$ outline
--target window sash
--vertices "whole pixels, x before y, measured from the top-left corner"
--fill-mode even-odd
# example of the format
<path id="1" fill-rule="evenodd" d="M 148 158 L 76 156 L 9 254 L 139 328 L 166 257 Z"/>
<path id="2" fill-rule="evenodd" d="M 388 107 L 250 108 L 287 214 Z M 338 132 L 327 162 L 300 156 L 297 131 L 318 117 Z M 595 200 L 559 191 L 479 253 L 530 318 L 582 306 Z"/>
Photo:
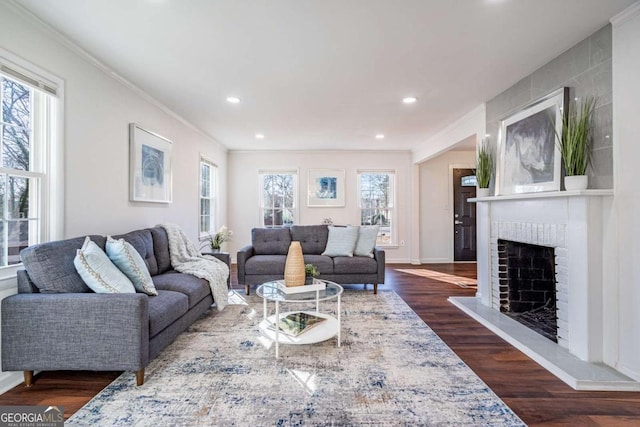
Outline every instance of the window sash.
<path id="1" fill-rule="evenodd" d="M 296 222 L 297 212 L 297 172 L 289 171 L 259 171 L 259 203 L 260 223 L 265 227 L 278 227 L 291 225 Z"/>
<path id="2" fill-rule="evenodd" d="M 26 126 L 21 126 L 10 118 L 5 120 L 5 109 L 4 100 L 6 88 L 4 82 L 0 86 L 0 98 L 3 102 L 0 109 L 0 142 L 1 146 L 0 181 L 0 267 L 6 267 L 21 262 L 19 254 L 21 249 L 40 242 L 43 234 L 44 221 L 42 221 L 44 202 L 43 182 L 47 178 L 44 172 L 43 161 L 51 136 L 48 131 L 49 116 L 52 114 L 51 105 L 46 94 L 31 89 L 21 81 L 0 75 L 0 81 L 8 80 L 28 89 L 28 122 Z M 12 128 L 26 133 L 28 152 L 23 165 L 28 170 L 2 166 L 7 163 L 5 158 L 10 148 L 17 149 L 17 145 L 9 145 L 13 141 L 8 140 L 6 130 Z M 20 151 L 14 151 L 14 155 L 20 158 Z M 19 162 L 13 165 L 20 166 Z"/>
<path id="3" fill-rule="evenodd" d="M 217 204 L 217 166 L 208 160 L 201 158 L 200 163 L 199 188 L 199 233 L 202 235 L 211 232 L 215 229 L 215 224 Z"/>
<path id="4" fill-rule="evenodd" d="M 378 245 L 394 245 L 396 240 L 395 201 L 395 172 L 383 170 L 385 171 L 366 170 L 368 171 L 358 171 L 358 186 L 360 217 L 360 225 L 380 225 L 377 242 Z M 364 179 L 370 175 L 376 175 L 381 176 L 377 184 L 370 179 Z M 380 184 L 385 184 L 386 179 L 386 189 Z"/>

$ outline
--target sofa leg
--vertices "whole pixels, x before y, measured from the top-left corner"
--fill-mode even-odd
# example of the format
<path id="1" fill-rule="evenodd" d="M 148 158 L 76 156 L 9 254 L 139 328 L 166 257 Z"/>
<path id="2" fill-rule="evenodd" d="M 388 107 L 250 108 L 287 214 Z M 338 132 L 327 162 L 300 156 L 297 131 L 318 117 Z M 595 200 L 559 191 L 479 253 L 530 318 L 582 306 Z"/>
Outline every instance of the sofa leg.
<path id="1" fill-rule="evenodd" d="M 246 295 L 250 295 L 250 285 L 248 284 L 245 285 Z"/>
<path id="2" fill-rule="evenodd" d="M 136 372 L 136 385 L 138 386 L 142 386 L 144 383 L 144 368 L 137 371 Z"/>
<path id="3" fill-rule="evenodd" d="M 373 294 L 377 294 L 377 289 L 378 285 L 379 284 L 375 283 L 373 285 Z"/>
<path id="4" fill-rule="evenodd" d="M 30 371 L 24 371 L 23 373 L 24 379 L 24 383 L 26 387 L 31 387 L 33 384 L 33 377 L 34 371 L 32 370 L 28 370 Z"/>

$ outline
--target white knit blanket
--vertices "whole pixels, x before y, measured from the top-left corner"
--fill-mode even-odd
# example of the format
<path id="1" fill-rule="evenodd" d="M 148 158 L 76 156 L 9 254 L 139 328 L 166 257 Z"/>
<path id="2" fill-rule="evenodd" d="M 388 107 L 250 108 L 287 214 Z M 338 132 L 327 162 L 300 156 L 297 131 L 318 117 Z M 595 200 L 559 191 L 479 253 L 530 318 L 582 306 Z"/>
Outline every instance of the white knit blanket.
<path id="1" fill-rule="evenodd" d="M 229 268 L 225 263 L 210 255 L 202 255 L 196 247 L 189 239 L 181 228 L 174 224 L 159 224 L 166 231 L 168 236 L 170 257 L 173 268 L 181 273 L 189 274 L 208 281 L 211 289 L 212 294 L 218 310 L 223 310 L 228 303 L 228 295 L 227 280 L 229 276 Z"/>

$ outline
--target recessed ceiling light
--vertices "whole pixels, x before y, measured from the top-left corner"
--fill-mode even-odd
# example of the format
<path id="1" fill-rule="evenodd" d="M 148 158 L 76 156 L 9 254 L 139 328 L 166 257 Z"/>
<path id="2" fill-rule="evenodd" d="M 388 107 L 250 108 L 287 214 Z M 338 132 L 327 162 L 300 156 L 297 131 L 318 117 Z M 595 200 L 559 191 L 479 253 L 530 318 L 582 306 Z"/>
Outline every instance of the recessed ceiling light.
<path id="1" fill-rule="evenodd" d="M 240 103 L 240 98 L 232 96 L 230 96 L 226 98 L 227 102 L 235 104 Z"/>
<path id="2" fill-rule="evenodd" d="M 255 134 L 255 138 L 258 139 L 264 139 L 265 137 L 265 135 L 260 133 L 256 133 L 258 134 Z"/>
<path id="3" fill-rule="evenodd" d="M 417 98 L 412 96 L 407 97 L 403 98 L 402 102 L 406 104 L 412 104 L 416 102 L 417 100 Z"/>
<path id="4" fill-rule="evenodd" d="M 384 139 L 385 137 L 385 135 L 383 134 L 376 134 L 375 137 L 377 139 Z"/>

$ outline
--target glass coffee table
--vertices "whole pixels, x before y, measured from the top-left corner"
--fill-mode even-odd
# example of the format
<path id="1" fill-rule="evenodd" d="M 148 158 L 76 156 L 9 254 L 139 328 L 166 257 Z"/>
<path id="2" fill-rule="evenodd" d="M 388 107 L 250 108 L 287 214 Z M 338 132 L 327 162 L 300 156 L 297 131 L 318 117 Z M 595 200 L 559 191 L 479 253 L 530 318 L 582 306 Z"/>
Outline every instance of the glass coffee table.
<path id="1" fill-rule="evenodd" d="M 256 294 L 263 298 L 263 319 L 259 326 L 260 333 L 275 343 L 275 357 L 279 358 L 279 344 L 311 344 L 321 342 L 337 336 L 337 346 L 340 347 L 341 341 L 341 296 L 344 289 L 339 285 L 330 281 L 322 280 L 326 285 L 325 289 L 290 294 L 286 294 L 278 288 L 278 281 L 266 282 L 257 288 Z M 279 328 L 274 328 L 275 320 L 297 313 L 303 313 L 325 319 L 318 324 L 296 336 L 291 335 L 281 332 Z M 315 311 L 292 311 L 280 313 L 280 303 L 312 303 L 315 302 Z M 320 301 L 337 300 L 337 316 L 335 317 L 329 314 L 320 312 Z M 275 302 L 275 314 L 268 316 L 268 301 Z"/>

